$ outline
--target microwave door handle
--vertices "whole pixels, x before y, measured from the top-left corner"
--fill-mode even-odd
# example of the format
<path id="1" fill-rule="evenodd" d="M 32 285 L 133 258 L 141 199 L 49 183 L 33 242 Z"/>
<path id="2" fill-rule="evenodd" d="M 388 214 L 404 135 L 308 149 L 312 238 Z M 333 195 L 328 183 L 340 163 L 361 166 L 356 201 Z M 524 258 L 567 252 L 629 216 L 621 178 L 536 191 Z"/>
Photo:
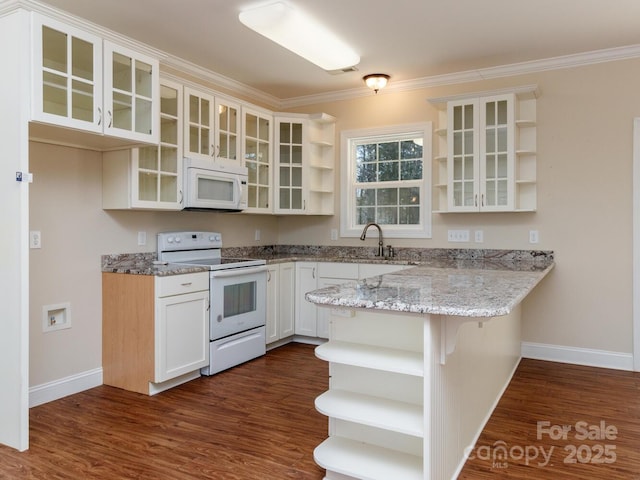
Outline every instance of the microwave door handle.
<path id="1" fill-rule="evenodd" d="M 211 271 L 211 278 L 223 278 L 234 277 L 253 274 L 267 271 L 266 265 L 263 266 L 234 268 L 226 270 L 216 271 Z"/>

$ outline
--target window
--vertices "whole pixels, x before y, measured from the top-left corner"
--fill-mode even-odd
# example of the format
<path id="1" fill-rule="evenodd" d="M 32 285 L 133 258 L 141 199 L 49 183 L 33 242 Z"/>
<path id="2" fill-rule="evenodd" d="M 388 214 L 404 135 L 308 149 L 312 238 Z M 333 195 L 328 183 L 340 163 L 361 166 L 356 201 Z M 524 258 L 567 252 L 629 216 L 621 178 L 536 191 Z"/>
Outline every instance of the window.
<path id="1" fill-rule="evenodd" d="M 374 222 L 382 226 L 385 236 L 392 238 L 431 238 L 431 193 L 430 189 L 431 157 L 431 122 L 418 125 L 405 125 L 375 129 L 347 131 L 342 132 L 342 155 L 341 164 L 342 194 L 341 236 L 359 236 L 367 223 Z"/>

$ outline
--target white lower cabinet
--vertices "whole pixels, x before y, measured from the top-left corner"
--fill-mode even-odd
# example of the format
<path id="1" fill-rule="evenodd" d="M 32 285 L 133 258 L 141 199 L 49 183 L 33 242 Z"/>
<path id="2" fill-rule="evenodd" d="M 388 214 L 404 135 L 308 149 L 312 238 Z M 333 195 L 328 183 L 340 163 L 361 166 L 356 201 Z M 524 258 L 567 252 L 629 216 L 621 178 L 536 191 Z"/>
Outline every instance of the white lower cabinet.
<path id="1" fill-rule="evenodd" d="M 197 370 L 209 364 L 209 276 L 204 273 L 161 277 L 155 277 L 156 295 L 155 320 L 155 368 L 154 383 L 160 383 Z"/>
<path id="2" fill-rule="evenodd" d="M 266 330 L 266 343 L 268 345 L 277 341 L 294 335 L 294 309 L 295 269 L 295 265 L 292 261 L 286 263 L 269 265 L 267 271 L 267 307 Z"/>
<path id="3" fill-rule="evenodd" d="M 159 277 L 140 275 L 112 273 L 103 273 L 103 380 L 105 384 L 149 395 L 157 393 L 200 376 L 200 368 L 209 364 L 209 276 L 207 272 L 189 274 Z"/>
<path id="4" fill-rule="evenodd" d="M 305 296 L 306 293 L 317 289 L 317 262 L 296 262 L 295 269 L 295 334 L 304 336 L 317 337 L 316 329 L 317 321 L 317 308 L 315 304 L 306 301 Z"/>

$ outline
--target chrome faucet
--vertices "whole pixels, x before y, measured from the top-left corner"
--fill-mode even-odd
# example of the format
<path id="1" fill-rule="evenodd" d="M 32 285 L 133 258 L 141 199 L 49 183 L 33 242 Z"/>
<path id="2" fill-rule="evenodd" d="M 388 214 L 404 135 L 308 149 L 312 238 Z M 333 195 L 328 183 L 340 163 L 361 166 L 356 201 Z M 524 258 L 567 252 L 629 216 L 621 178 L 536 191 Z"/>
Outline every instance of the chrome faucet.
<path id="1" fill-rule="evenodd" d="M 360 237 L 360 240 L 365 241 L 367 231 L 369 227 L 376 227 L 378 230 L 378 251 L 377 256 L 384 257 L 383 239 L 382 230 L 378 223 L 370 222 L 366 224 Z"/>

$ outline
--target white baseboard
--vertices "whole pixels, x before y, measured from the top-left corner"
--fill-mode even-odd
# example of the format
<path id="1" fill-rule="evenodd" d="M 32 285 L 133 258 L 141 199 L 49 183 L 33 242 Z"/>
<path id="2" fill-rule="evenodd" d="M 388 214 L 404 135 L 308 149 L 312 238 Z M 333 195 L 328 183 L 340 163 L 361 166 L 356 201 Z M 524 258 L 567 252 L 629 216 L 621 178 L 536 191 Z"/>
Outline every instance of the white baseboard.
<path id="1" fill-rule="evenodd" d="M 522 342 L 521 353 L 523 358 L 527 358 L 573 364 L 629 371 L 633 371 L 633 354 L 629 353 L 616 352 L 565 346 Z"/>
<path id="2" fill-rule="evenodd" d="M 88 371 L 29 388 L 29 408 L 33 407 L 73 394 L 98 386 L 103 385 L 103 372 L 101 367 L 93 370 Z"/>

